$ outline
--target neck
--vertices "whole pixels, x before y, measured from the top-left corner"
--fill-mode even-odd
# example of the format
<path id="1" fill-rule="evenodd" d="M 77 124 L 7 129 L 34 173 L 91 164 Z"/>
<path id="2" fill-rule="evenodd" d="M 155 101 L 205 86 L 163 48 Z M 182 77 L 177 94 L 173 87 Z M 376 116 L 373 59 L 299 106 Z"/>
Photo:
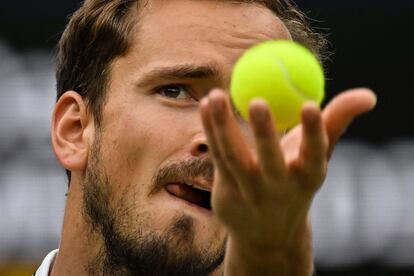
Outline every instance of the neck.
<path id="1" fill-rule="evenodd" d="M 97 234 L 93 232 L 84 217 L 82 209 L 82 191 L 79 183 L 73 183 L 72 181 L 66 204 L 63 226 L 59 248 L 59 251 L 54 262 L 50 276 L 65 275 L 88 275 L 88 267 L 99 253 L 100 247 L 102 243 Z"/>

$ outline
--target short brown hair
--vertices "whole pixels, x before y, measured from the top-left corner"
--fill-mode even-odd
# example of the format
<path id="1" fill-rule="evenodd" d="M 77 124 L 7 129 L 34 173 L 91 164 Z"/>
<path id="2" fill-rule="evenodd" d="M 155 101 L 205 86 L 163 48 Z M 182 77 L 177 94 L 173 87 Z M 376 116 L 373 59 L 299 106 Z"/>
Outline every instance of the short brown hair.
<path id="1" fill-rule="evenodd" d="M 87 0 L 72 16 L 59 42 L 57 52 L 57 100 L 67 91 L 72 90 L 77 92 L 84 98 L 97 126 L 101 125 L 101 113 L 106 97 L 106 90 L 113 61 L 127 52 L 131 45 L 132 38 L 131 32 L 139 19 L 131 15 L 132 8 L 139 10 L 142 0 Z M 311 50 L 323 61 L 326 42 L 323 36 L 313 31 L 310 27 L 305 16 L 291 0 L 240 0 L 232 2 L 242 2 L 262 5 L 268 8 L 282 20 L 291 34 L 294 40 L 306 46 Z M 70 182 L 70 172 L 67 172 Z"/>

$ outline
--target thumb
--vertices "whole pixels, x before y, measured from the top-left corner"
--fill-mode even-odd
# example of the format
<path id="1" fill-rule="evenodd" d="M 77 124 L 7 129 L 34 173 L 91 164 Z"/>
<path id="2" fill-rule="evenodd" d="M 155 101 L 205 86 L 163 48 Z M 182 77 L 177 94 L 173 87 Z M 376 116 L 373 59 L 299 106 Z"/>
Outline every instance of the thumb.
<path id="1" fill-rule="evenodd" d="M 364 88 L 356 88 L 341 93 L 329 102 L 329 103 L 323 110 L 322 116 L 326 126 L 329 139 L 329 143 L 328 156 L 330 157 L 334 147 L 340 137 L 353 120 L 356 117 L 371 110 L 375 107 L 377 100 L 376 96 L 371 89 Z"/>

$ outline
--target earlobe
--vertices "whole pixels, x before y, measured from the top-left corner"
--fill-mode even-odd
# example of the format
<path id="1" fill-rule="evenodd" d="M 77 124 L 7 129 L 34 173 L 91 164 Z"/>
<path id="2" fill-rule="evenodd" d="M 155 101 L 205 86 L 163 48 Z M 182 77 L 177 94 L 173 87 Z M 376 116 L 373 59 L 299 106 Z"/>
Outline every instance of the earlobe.
<path id="1" fill-rule="evenodd" d="M 90 135 L 91 135 L 93 128 L 93 120 L 90 120 L 87 110 L 85 102 L 81 96 L 76 92 L 72 91 L 68 91 L 62 95 L 56 104 L 55 107 L 52 118 L 51 135 L 52 144 L 56 157 L 64 168 L 70 171 L 83 171 L 86 167 L 88 156 L 88 151 L 91 139 Z"/>

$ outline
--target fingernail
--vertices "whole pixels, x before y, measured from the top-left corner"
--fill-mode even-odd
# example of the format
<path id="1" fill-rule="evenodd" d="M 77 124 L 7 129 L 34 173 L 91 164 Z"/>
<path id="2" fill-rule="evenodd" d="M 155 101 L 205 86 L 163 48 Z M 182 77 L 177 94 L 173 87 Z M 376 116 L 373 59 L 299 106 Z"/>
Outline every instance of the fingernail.
<path id="1" fill-rule="evenodd" d="M 207 106 L 208 104 L 208 99 L 209 98 L 205 97 L 201 99 L 200 104 L 199 104 L 201 108 L 203 108 Z"/>
<path id="2" fill-rule="evenodd" d="M 268 117 L 268 113 L 265 109 L 261 108 L 256 108 L 256 110 L 253 110 L 252 115 L 252 119 L 253 119 L 255 123 L 262 123 L 266 121 Z"/>

